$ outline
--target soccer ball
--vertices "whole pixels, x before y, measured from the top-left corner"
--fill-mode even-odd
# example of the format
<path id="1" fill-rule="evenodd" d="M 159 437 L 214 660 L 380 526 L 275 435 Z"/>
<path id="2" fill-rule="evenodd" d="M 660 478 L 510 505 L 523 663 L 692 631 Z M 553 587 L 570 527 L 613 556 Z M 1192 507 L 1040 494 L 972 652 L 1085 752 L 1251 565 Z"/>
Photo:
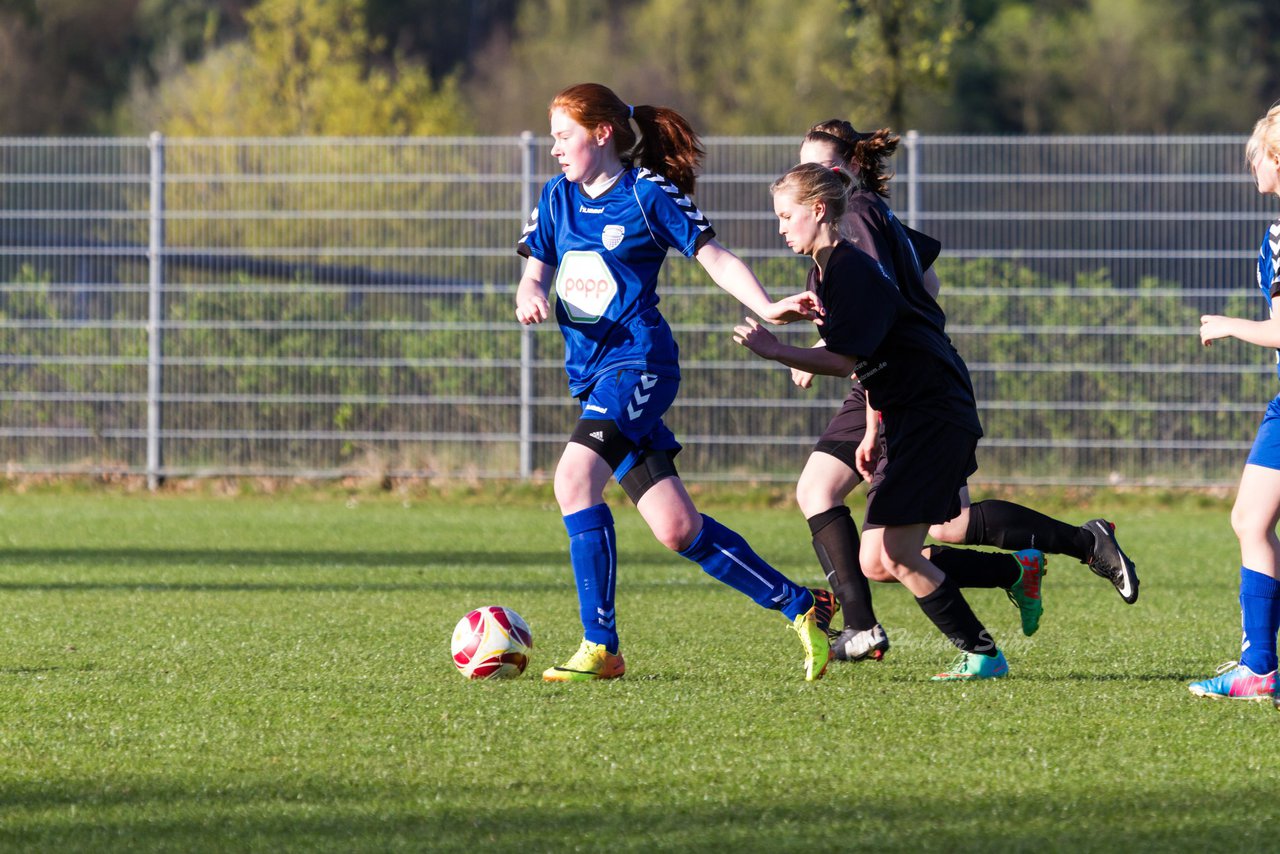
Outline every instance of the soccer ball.
<path id="1" fill-rule="evenodd" d="M 531 632 L 525 621 L 514 610 L 501 606 L 488 606 L 472 610 L 458 622 L 452 635 L 451 650 L 454 664 L 465 678 L 473 680 L 518 677 L 525 669 L 533 646 Z"/>

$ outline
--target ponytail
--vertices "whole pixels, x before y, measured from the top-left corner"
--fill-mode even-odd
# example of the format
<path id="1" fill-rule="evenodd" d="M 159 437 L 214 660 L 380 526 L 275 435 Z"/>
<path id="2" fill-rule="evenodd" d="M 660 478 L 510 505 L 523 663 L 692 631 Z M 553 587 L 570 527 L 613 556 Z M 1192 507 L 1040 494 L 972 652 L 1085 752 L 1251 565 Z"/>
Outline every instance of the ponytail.
<path id="1" fill-rule="evenodd" d="M 608 87 L 595 83 L 582 83 L 565 89 L 554 97 L 548 110 L 563 109 L 578 123 L 593 133 L 605 124 L 611 125 L 614 144 L 620 158 L 664 176 L 684 193 L 693 193 L 704 154 L 699 138 L 685 118 L 672 108 L 644 105 L 630 105 L 623 101 Z M 640 133 L 636 134 L 631 125 L 633 120 Z"/>
<path id="2" fill-rule="evenodd" d="M 886 161 L 895 153 L 901 138 L 885 127 L 868 133 L 859 133 L 847 120 L 831 119 L 813 126 L 805 137 L 806 141 L 821 141 L 833 144 L 840 158 L 857 170 L 860 187 L 887 198 L 889 194 L 888 184 L 894 175 L 893 171 L 887 167 Z"/>
<path id="3" fill-rule="evenodd" d="M 634 119 L 641 132 L 640 140 L 630 154 L 631 159 L 637 164 L 666 177 L 684 193 L 693 194 L 699 169 L 705 152 L 696 133 L 681 114 L 670 108 L 638 105 L 634 109 Z"/>

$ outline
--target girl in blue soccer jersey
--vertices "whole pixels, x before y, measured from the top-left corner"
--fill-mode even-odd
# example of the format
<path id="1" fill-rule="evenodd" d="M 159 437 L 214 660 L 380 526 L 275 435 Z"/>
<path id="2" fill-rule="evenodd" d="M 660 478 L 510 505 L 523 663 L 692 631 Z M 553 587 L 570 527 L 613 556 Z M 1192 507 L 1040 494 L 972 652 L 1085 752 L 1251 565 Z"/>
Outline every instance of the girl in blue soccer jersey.
<path id="1" fill-rule="evenodd" d="M 1280 627 L 1280 583 L 1277 578 L 1280 550 L 1276 529 L 1280 516 L 1280 394 L 1267 407 L 1242 473 L 1230 520 L 1240 543 L 1241 562 L 1239 599 L 1242 615 L 1243 638 L 1239 661 L 1223 665 L 1216 676 L 1190 684 L 1189 690 L 1195 696 L 1268 701 L 1276 697 L 1277 632 Z M 1229 337 L 1280 351 L 1280 319 L 1277 315 L 1276 297 L 1280 296 L 1280 219 L 1270 225 L 1262 241 L 1257 264 L 1257 283 L 1268 306 L 1268 319 L 1260 321 L 1214 315 L 1201 316 L 1200 339 L 1208 347 L 1215 340 Z M 1259 193 L 1280 196 L 1280 106 L 1273 107 L 1256 124 L 1246 147 L 1246 156 Z M 1276 353 L 1280 372 L 1280 352 Z"/>
<path id="2" fill-rule="evenodd" d="M 738 534 L 697 511 L 672 462 L 681 447 L 662 419 L 677 394 L 680 378 L 676 342 L 657 305 L 656 278 L 670 248 L 698 260 L 716 283 L 759 316 L 775 324 L 816 317 L 821 305 L 811 292 L 773 302 L 748 268 L 717 242 L 710 224 L 690 199 L 702 153 L 698 137 L 681 115 L 667 108 L 626 104 L 604 85 L 580 83 L 557 94 L 549 109 L 552 150 L 563 174 L 546 183 L 517 247 L 527 263 L 516 293 L 516 318 L 523 324 L 540 323 L 550 316 L 549 290 L 554 287 L 557 297 L 555 312 L 565 343 L 570 392 L 580 401 L 581 415 L 557 466 L 553 486 L 569 538 L 584 635 L 580 649 L 563 664 L 544 671 L 546 681 L 580 681 L 615 678 L 624 673 L 615 613 L 616 549 L 613 519 L 602 493 L 611 477 L 618 481 L 660 542 L 767 609 L 779 611 L 799 634 L 804 650 L 806 680 L 821 678 L 830 655 L 826 632 L 835 602 L 826 590 L 814 592 L 793 582 L 759 557 Z"/>
<path id="3" fill-rule="evenodd" d="M 752 319 L 735 328 L 735 340 L 761 356 L 808 373 L 847 377 L 855 372 L 884 421 L 888 460 L 874 500 L 867 505 L 867 524 L 880 530 L 880 562 L 916 597 L 921 609 L 962 654 L 953 666 L 933 678 L 948 681 L 998 678 L 1008 674 L 1008 663 L 953 581 L 921 551 L 930 525 L 950 520 L 959 512 L 959 490 L 976 468 L 975 449 L 982 432 L 967 368 L 944 332 L 944 317 L 916 274 L 895 282 L 885 265 L 844 238 L 840 226 L 849 201 L 850 175 L 808 162 L 793 168 L 771 186 L 780 231 L 792 251 L 814 258 L 808 281 L 826 307 L 821 346 L 804 348 L 784 344 Z M 986 555 L 984 559 L 1008 561 L 1007 555 Z"/>
<path id="4" fill-rule="evenodd" d="M 815 550 L 841 607 L 845 626 L 832 645 L 837 660 L 882 659 L 890 640 L 874 614 L 867 580 L 896 581 L 880 561 L 880 529 L 869 524 L 861 543 L 845 499 L 864 477 L 869 483 L 868 502 L 873 503 L 886 463 L 878 430 L 867 431 L 867 424 L 879 425 L 856 378 L 847 398 L 814 447 L 797 484 L 796 499 L 809 524 Z M 1137 601 L 1138 581 L 1134 564 L 1120 548 L 1111 523 L 1098 518 L 1076 527 L 1010 501 L 990 500 L 970 504 L 967 486 L 960 493 L 961 511 L 954 519 L 930 527 L 930 536 L 943 543 L 995 546 L 1017 554 L 997 558 L 978 552 L 933 548 L 932 558 L 958 587 L 1000 587 L 1019 608 L 1025 635 L 1036 632 L 1043 608 L 1040 591 L 1045 552 L 1071 555 L 1113 584 L 1126 603 Z M 799 160 L 843 171 L 854 179 L 840 226 L 843 238 L 881 263 L 894 281 L 919 281 L 905 292 L 919 294 L 921 308 L 942 317 L 936 299 L 941 285 L 932 265 L 942 249 L 939 242 L 902 224 L 885 202 L 891 174 L 885 161 L 895 152 L 900 138 L 886 129 L 860 134 L 847 120 L 831 119 L 813 126 L 800 145 Z M 814 375 L 792 369 L 795 384 L 808 388 Z"/>

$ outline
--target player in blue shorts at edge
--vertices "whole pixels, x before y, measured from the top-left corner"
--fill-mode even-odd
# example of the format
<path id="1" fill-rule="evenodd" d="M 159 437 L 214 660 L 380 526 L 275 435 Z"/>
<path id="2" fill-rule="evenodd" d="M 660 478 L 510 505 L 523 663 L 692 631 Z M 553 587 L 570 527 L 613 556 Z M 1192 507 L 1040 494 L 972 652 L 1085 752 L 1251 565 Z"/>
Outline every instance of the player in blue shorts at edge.
<path id="1" fill-rule="evenodd" d="M 1269 402 L 1243 470 L 1230 520 L 1239 541 L 1241 557 L 1239 601 L 1241 607 L 1243 636 L 1239 661 L 1223 665 L 1215 677 L 1192 683 L 1188 689 L 1195 696 L 1249 700 L 1273 700 L 1276 694 L 1277 632 L 1280 627 L 1280 582 L 1276 581 L 1280 550 L 1276 529 L 1280 516 L 1280 395 Z M 1257 263 L 1257 283 L 1268 306 L 1268 319 L 1260 321 L 1214 315 L 1201 316 L 1200 339 L 1206 347 L 1216 340 L 1228 337 L 1277 350 L 1277 369 L 1280 373 L 1280 319 L 1275 301 L 1280 294 L 1280 219 L 1270 225 L 1262 240 Z M 1259 193 L 1280 196 L 1280 105 L 1276 105 L 1257 122 L 1246 146 L 1246 156 Z"/>
<path id="2" fill-rule="evenodd" d="M 567 88 L 552 99 L 549 111 L 552 149 L 563 174 L 546 183 L 517 247 L 527 261 L 516 295 L 516 318 L 523 324 L 539 323 L 550 317 L 549 288 L 557 292 L 555 315 L 564 338 L 570 392 L 580 401 L 581 415 L 555 470 L 554 489 L 568 535 L 584 634 L 580 649 L 563 664 L 544 671 L 547 682 L 619 678 L 624 672 L 614 605 L 617 562 L 614 521 L 602 493 L 611 476 L 616 479 L 660 542 L 767 609 L 779 611 L 801 636 L 806 681 L 822 677 L 830 656 L 827 633 L 835 602 L 830 593 L 796 584 L 758 556 L 740 535 L 697 511 L 672 462 L 681 447 L 661 419 L 675 398 L 680 380 L 677 347 L 668 324 L 658 310 L 657 277 L 669 249 L 697 259 L 718 286 L 773 324 L 815 318 L 822 307 L 811 292 L 774 302 L 742 261 L 719 244 L 709 222 L 690 199 L 702 155 L 699 139 L 682 115 L 668 108 L 627 104 L 604 85 L 585 83 Z"/>
<path id="3" fill-rule="evenodd" d="M 838 660 L 880 660 L 889 647 L 889 637 L 874 615 L 868 580 L 891 582 L 897 580 L 881 563 L 880 529 L 869 524 L 861 541 L 845 500 L 862 479 L 869 481 L 868 504 L 873 502 L 884 472 L 883 438 L 866 427 L 879 421 L 856 377 L 849 394 L 813 449 L 797 484 L 796 499 L 810 527 L 813 546 L 843 613 L 845 626 L 832 643 Z M 1023 633 L 1029 636 L 1037 630 L 1043 609 L 1041 582 L 1046 565 L 1043 553 L 1066 554 L 1089 566 L 1095 574 L 1111 582 L 1125 602 L 1132 605 L 1139 595 L 1136 568 L 1115 539 L 1114 525 L 1101 517 L 1077 527 L 1011 501 L 987 500 L 971 504 L 967 486 L 960 491 L 961 512 L 955 518 L 930 527 L 930 536 L 942 543 L 994 546 L 1017 553 L 994 561 L 980 553 L 931 548 L 931 558 L 958 587 L 1002 588 L 1020 611 Z M 885 161 L 895 152 L 900 139 L 887 128 L 861 134 L 847 121 L 832 118 L 811 127 L 799 150 L 800 162 L 816 163 L 848 173 L 854 180 L 840 228 L 845 239 L 880 262 L 892 280 L 920 280 L 909 292 L 936 299 L 941 285 L 932 265 L 942 247 L 937 241 L 900 223 L 885 201 L 891 176 Z M 808 389 L 814 374 L 792 369 L 795 384 Z M 942 314 L 939 306 L 921 298 L 928 310 Z"/>

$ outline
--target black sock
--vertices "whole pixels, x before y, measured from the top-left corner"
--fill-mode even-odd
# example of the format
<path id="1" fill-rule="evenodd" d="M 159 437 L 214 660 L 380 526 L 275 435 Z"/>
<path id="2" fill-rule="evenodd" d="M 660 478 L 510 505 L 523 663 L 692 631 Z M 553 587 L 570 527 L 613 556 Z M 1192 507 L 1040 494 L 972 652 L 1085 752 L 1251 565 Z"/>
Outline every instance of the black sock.
<path id="1" fill-rule="evenodd" d="M 923 597 L 918 597 L 917 601 L 924 613 L 955 646 L 966 653 L 976 653 L 992 657 L 997 653 L 996 645 L 988 632 L 974 614 L 961 592 L 947 579 L 937 590 Z"/>
<path id="2" fill-rule="evenodd" d="M 1010 551 L 1033 548 L 1048 553 L 1069 555 L 1083 562 L 1087 561 L 1093 546 L 1093 536 L 1082 527 L 1070 525 L 1018 504 L 1000 500 L 985 500 L 971 505 L 969 522 L 965 542 L 970 545 L 987 545 Z"/>
<path id="3" fill-rule="evenodd" d="M 975 550 L 932 546 L 929 560 L 946 574 L 949 581 L 957 588 L 1002 588 L 1007 589 L 1017 582 L 1021 575 L 1021 566 L 1013 555 Z"/>
<path id="4" fill-rule="evenodd" d="M 813 537 L 813 546 L 831 588 L 840 604 L 845 627 L 860 631 L 874 627 L 877 621 L 872 608 L 870 586 L 859 565 L 859 538 L 856 525 L 847 506 L 841 505 L 815 515 L 807 520 Z"/>

